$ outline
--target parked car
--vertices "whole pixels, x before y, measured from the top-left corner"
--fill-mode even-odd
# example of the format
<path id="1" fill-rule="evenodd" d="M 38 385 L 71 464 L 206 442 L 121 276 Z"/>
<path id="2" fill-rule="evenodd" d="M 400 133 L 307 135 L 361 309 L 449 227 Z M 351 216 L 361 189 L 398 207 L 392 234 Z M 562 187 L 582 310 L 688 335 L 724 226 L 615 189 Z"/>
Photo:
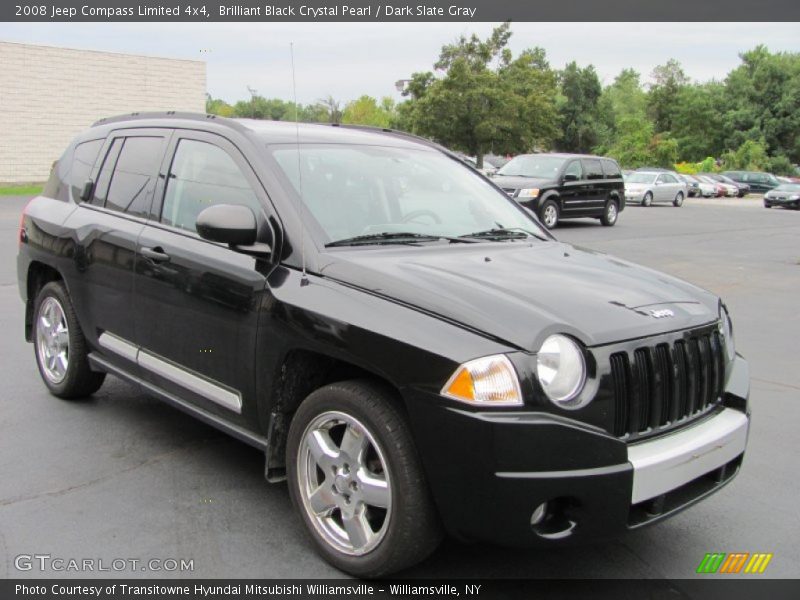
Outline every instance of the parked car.
<path id="1" fill-rule="evenodd" d="M 664 170 L 654 171 L 641 171 L 637 171 L 628 177 L 625 182 L 625 197 L 627 202 L 650 206 L 655 202 L 670 202 L 677 207 L 681 207 L 687 192 L 687 183 L 679 177 L 677 173 Z"/>
<path id="2" fill-rule="evenodd" d="M 736 182 L 745 183 L 750 186 L 750 191 L 757 193 L 761 193 L 766 192 L 778 186 L 780 183 L 775 176 L 769 173 L 750 171 L 725 171 L 722 174 Z"/>
<path id="3" fill-rule="evenodd" d="M 700 174 L 722 185 L 726 191 L 726 196 L 736 197 L 744 197 L 750 190 L 749 184 L 734 181 L 726 176 L 718 173 L 702 173 Z"/>
<path id="4" fill-rule="evenodd" d="M 703 197 L 708 198 L 714 197 L 718 194 L 719 190 L 717 183 L 702 176 L 698 175 L 694 175 L 692 176 L 698 183 L 700 193 Z"/>
<path id="5" fill-rule="evenodd" d="M 685 174 L 678 174 L 679 179 L 683 180 L 687 186 L 687 196 L 692 197 L 701 196 L 702 192 L 700 188 L 700 182 L 691 175 Z"/>
<path id="6" fill-rule="evenodd" d="M 599 219 L 603 225 L 613 226 L 624 207 L 624 184 L 621 171 L 616 161 L 610 158 L 588 155 L 566 154 L 542 154 L 518 155 L 497 171 L 493 180 L 500 188 L 522 205 L 536 213 L 547 229 L 555 228 L 560 220 L 587 217 Z"/>
<path id="7" fill-rule="evenodd" d="M 800 209 L 800 183 L 783 183 L 766 193 L 763 201 L 766 208 L 770 208 L 774 206 L 780 206 L 786 208 Z"/>
<path id="8" fill-rule="evenodd" d="M 477 165 L 477 161 L 475 157 L 464 155 L 465 154 L 455 153 L 459 158 L 471 167 L 478 171 L 487 176 L 492 176 L 497 172 L 497 168 L 495 167 L 484 159 L 483 167 L 479 168 Z"/>
<path id="9" fill-rule="evenodd" d="M 335 567 L 359 577 L 376 577 L 414 565 L 435 549 L 443 530 L 461 538 L 520 546 L 560 546 L 622 533 L 666 518 L 719 490 L 740 471 L 750 423 L 748 365 L 735 351 L 732 323 L 717 295 L 651 269 L 557 241 L 532 214 L 445 149 L 425 139 L 390 131 L 168 113 L 139 114 L 99 121 L 70 143 L 42 194 L 24 208 L 18 232 L 18 287 L 24 303 L 24 329 L 45 387 L 55 396 L 69 400 L 97 392 L 109 373 L 263 451 L 269 481 L 288 479 L 288 490 L 315 549 Z M 596 164 L 603 159 L 560 157 L 571 173 L 595 174 Z M 554 156 L 545 162 L 556 177 L 564 171 Z M 259 515 L 241 514 L 243 528 Z M 70 417 L 89 418 L 86 405 Z"/>
<path id="10" fill-rule="evenodd" d="M 712 197 L 722 197 L 726 195 L 727 191 L 725 187 L 721 183 L 714 180 L 704 175 L 696 175 L 697 178 L 707 183 L 713 190 Z"/>

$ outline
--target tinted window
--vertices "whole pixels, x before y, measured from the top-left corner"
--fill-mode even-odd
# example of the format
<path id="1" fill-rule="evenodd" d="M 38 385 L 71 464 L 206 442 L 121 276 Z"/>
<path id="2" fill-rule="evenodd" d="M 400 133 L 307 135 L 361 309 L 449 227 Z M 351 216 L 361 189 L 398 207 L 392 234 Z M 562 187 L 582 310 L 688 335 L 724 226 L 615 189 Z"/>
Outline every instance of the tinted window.
<path id="1" fill-rule="evenodd" d="M 185 139 L 180 141 L 171 166 L 161 217 L 163 223 L 191 231 L 195 231 L 196 218 L 203 209 L 216 204 L 238 204 L 248 206 L 257 214 L 260 210 L 260 204 L 248 181 L 231 156 L 224 150 L 210 143 Z"/>
<path id="2" fill-rule="evenodd" d="M 518 155 L 497 171 L 499 175 L 510 176 L 536 177 L 538 178 L 555 179 L 560 169 L 564 163 L 564 158 L 555 156 L 543 155 Z"/>
<path id="3" fill-rule="evenodd" d="M 103 144 L 105 140 L 101 139 L 81 143 L 76 146 L 73 154 L 68 176 L 71 198 L 76 202 L 80 201 L 80 195 L 86 182 L 90 177 L 93 168 Z M 56 170 L 61 171 L 61 168 L 67 166 L 59 164 Z"/>
<path id="4" fill-rule="evenodd" d="M 124 141 L 121 137 L 113 140 L 111 145 L 106 155 L 100 170 L 94 188 L 94 194 L 91 203 L 98 206 L 104 206 L 115 165 Z M 76 194 L 80 195 L 80 189 Z"/>
<path id="5" fill-rule="evenodd" d="M 585 179 L 603 179 L 603 173 L 599 159 L 583 159 L 584 175 Z"/>
<path id="6" fill-rule="evenodd" d="M 583 179 L 583 172 L 582 167 L 580 161 L 575 160 L 570 163 L 565 170 L 564 175 L 574 175 L 575 179 L 579 180 Z"/>
<path id="7" fill-rule="evenodd" d="M 105 206 L 110 209 L 117 210 L 144 217 L 149 211 L 152 192 L 151 184 L 157 175 L 157 170 L 161 160 L 164 137 L 126 137 L 117 160 L 106 198 Z"/>
<path id="8" fill-rule="evenodd" d="M 602 166 L 607 178 L 618 178 L 622 177 L 619 167 L 615 161 L 611 160 L 602 160 Z"/>

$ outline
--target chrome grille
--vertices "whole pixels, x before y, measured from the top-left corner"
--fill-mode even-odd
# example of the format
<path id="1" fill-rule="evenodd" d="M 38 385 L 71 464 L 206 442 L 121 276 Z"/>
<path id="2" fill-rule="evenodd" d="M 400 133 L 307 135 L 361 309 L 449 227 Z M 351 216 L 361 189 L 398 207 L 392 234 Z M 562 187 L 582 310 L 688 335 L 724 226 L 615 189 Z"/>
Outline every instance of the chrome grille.
<path id="1" fill-rule="evenodd" d="M 718 331 L 700 334 L 670 343 L 658 343 L 637 348 L 631 352 L 616 352 L 610 356 L 610 360 L 614 408 L 613 433 L 619 437 L 636 436 L 673 425 L 681 421 L 693 418 L 706 412 L 714 406 L 722 396 L 724 384 L 724 353 L 721 336 Z"/>

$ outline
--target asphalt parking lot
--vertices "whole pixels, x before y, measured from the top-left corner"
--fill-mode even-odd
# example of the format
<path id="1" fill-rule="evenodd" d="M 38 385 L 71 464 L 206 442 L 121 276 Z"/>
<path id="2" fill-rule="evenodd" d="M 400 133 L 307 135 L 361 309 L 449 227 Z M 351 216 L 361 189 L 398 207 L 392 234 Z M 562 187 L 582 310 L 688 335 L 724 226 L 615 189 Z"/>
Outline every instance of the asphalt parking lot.
<path id="1" fill-rule="evenodd" d="M 194 572 L 122 572 L 119 576 L 246 577 L 342 577 L 313 552 L 292 509 L 285 486 L 265 483 L 261 453 L 111 378 L 92 399 L 68 403 L 49 396 L 39 378 L 31 348 L 23 339 L 23 309 L 16 283 L 16 232 L 24 198 L 0 198 L 0 383 L 0 578 L 55 576 L 92 577 L 91 573 L 18 572 L 13 561 L 19 554 L 47 554 L 61 558 L 128 559 L 172 558 L 193 560 Z M 602 544 L 567 549 L 527 551 L 446 542 L 434 556 L 405 575 L 411 577 L 690 578 L 706 552 L 770 552 L 775 555 L 763 577 L 800 577 L 800 514 L 797 503 L 800 430 L 800 367 L 797 340 L 800 336 L 800 211 L 762 208 L 759 200 L 687 200 L 683 208 L 628 206 L 613 229 L 588 220 L 567 222 L 554 232 L 562 240 L 613 254 L 674 274 L 722 295 L 733 314 L 737 348 L 750 362 L 753 419 L 748 453 L 740 476 L 717 495 L 663 523 Z"/>

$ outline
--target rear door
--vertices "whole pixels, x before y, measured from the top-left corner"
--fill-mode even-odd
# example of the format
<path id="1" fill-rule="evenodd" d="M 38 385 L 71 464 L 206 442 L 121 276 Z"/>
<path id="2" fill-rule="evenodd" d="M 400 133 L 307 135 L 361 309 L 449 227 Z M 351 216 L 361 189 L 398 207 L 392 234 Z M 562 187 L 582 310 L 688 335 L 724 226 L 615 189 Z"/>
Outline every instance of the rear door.
<path id="1" fill-rule="evenodd" d="M 604 173 L 599 159 L 591 158 L 583 158 L 581 161 L 583 166 L 585 179 L 587 183 L 586 192 L 587 196 L 585 205 L 586 211 L 584 214 L 592 216 L 598 216 L 602 214 L 606 197 L 604 179 Z"/>
<path id="2" fill-rule="evenodd" d="M 161 129 L 129 129 L 112 133 L 105 142 L 91 176 L 94 183 L 91 196 L 71 214 L 65 225 L 75 232 L 74 260 L 79 276 L 70 291 L 90 345 L 102 347 L 110 362 L 131 371 L 135 369 L 135 358 L 133 312 L 133 273 L 137 239 L 144 227 L 156 185 L 158 169 L 172 131 Z"/>
<path id="3" fill-rule="evenodd" d="M 250 207 L 263 225 L 266 221 L 268 200 L 247 160 L 229 140 L 210 133 L 178 130 L 175 134 L 162 167 L 162 176 L 151 218 L 140 235 L 136 263 L 136 302 L 135 311 L 136 337 L 140 344 L 139 361 L 143 379 L 231 422 L 254 426 L 257 422 L 255 403 L 247 400 L 254 397 L 258 316 L 266 293 L 266 275 L 263 264 L 224 245 L 201 239 L 195 229 L 196 216 L 206 207 L 216 204 L 241 204 Z"/>

